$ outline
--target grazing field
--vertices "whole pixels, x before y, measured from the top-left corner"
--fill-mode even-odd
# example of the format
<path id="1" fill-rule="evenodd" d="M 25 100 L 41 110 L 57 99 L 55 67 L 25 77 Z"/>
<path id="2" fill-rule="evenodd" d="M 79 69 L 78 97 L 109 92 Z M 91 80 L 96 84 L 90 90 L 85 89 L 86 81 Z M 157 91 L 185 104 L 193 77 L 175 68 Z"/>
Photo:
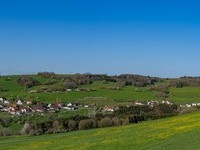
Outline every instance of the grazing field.
<path id="1" fill-rule="evenodd" d="M 77 92 L 75 91 L 60 93 L 30 93 L 23 87 L 17 84 L 16 80 L 17 80 L 18 76 L 12 76 L 8 77 L 1 77 L 0 80 L 0 88 L 2 88 L 7 90 L 9 91 L 4 92 L 0 92 L 0 97 L 3 96 L 7 98 L 11 98 L 32 99 L 36 99 L 47 102 L 54 102 L 58 99 L 62 100 L 64 102 L 70 102 L 79 101 L 84 102 L 84 98 L 100 97 L 105 99 L 104 100 L 101 104 L 101 101 L 91 100 L 90 103 L 97 103 L 101 105 L 107 104 L 114 105 L 124 103 L 135 100 L 148 100 L 157 99 L 156 92 L 152 91 L 148 91 L 146 88 L 140 87 L 126 86 L 121 90 L 113 90 L 112 87 L 115 86 L 115 83 L 110 82 L 106 84 L 102 84 L 101 82 L 97 81 L 89 85 L 83 85 L 79 87 L 82 88 L 89 88 L 94 90 L 92 91 L 81 91 Z M 31 77 L 42 83 L 46 82 L 46 78 L 39 77 L 41 76 L 32 75 Z M 47 85 L 40 85 L 34 87 L 28 90 L 33 90 L 38 89 L 42 87 L 47 87 Z M 56 81 L 56 83 L 54 86 L 61 84 L 61 81 Z M 9 78 L 9 80 L 8 81 L 5 79 Z"/>
<path id="2" fill-rule="evenodd" d="M 171 88 L 170 91 L 171 95 L 170 93 L 170 99 L 171 99 L 175 102 L 179 104 L 189 103 L 196 102 L 200 102 L 200 87 L 184 87 L 182 88 Z"/>
<path id="3" fill-rule="evenodd" d="M 0 149 L 3 150 L 13 149 L 18 150 L 23 150 L 27 149 L 31 150 L 38 149 L 44 150 L 57 149 L 59 150 L 64 149 L 70 149 L 74 150 L 79 149 L 107 149 L 111 150 L 122 149 L 138 149 L 136 150 L 145 149 L 159 150 L 163 149 L 170 150 L 180 150 L 178 149 L 189 150 L 200 149 L 200 140 L 199 142 L 200 134 L 200 112 L 198 111 L 190 114 L 152 121 L 144 122 L 139 124 L 135 124 L 126 126 L 105 128 L 73 132 L 63 134 L 47 135 L 35 137 L 25 136 L 1 137 L 0 140 Z"/>
<path id="4" fill-rule="evenodd" d="M 113 87 L 117 84 L 113 82 L 104 83 L 101 81 L 95 81 L 91 84 L 87 85 L 80 85 L 79 88 L 93 89 L 90 91 L 75 91 L 59 93 L 31 93 L 27 91 L 33 90 L 37 90 L 41 88 L 54 87 L 58 87 L 63 84 L 61 80 L 53 80 L 56 82 L 52 85 L 44 85 L 50 79 L 35 75 L 29 75 L 34 79 L 40 82 L 40 85 L 35 86 L 31 88 L 27 89 L 17 84 L 17 80 L 20 76 L 16 75 L 14 76 L 6 76 L 0 77 L 0 88 L 8 91 L 0 91 L 0 97 L 25 99 L 33 99 L 48 102 L 54 102 L 58 99 L 64 102 L 72 102 L 79 101 L 83 103 L 94 103 L 100 105 L 114 105 L 127 104 L 128 102 L 137 100 L 137 101 L 160 100 L 164 100 L 160 97 L 158 97 L 157 92 L 153 90 L 149 91 L 147 87 L 142 87 L 126 86 L 119 90 L 114 90 Z M 170 87 L 169 90 L 169 95 L 168 100 L 172 100 L 175 103 L 180 104 L 196 102 L 200 102 L 200 87 L 192 87 L 174 88 Z M 169 84 L 167 80 L 160 83 L 156 83 L 156 85 L 162 84 L 165 85 Z"/>

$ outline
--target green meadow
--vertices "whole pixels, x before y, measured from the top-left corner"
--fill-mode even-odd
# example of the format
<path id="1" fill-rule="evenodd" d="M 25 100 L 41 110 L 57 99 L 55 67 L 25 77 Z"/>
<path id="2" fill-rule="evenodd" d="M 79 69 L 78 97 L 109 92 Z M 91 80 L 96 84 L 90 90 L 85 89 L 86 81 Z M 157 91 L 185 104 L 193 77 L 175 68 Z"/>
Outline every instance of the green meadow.
<path id="1" fill-rule="evenodd" d="M 45 85 L 43 84 L 49 80 L 40 76 L 34 75 L 30 76 L 38 81 L 43 85 L 35 86 L 31 89 L 27 89 L 17 84 L 16 80 L 20 77 L 16 75 L 17 76 L 6 76 L 0 77 L 0 87 L 8 91 L 4 92 L 0 92 L 0 97 L 3 96 L 9 98 L 30 99 L 34 99 L 47 102 L 54 102 L 58 99 L 64 102 L 72 102 L 79 101 L 85 103 L 93 103 L 101 105 L 115 105 L 126 104 L 132 101 L 162 100 L 162 98 L 159 98 L 156 91 L 150 91 L 144 87 L 140 87 L 126 86 L 121 90 L 115 90 L 111 89 L 116 85 L 112 81 L 105 84 L 100 81 L 96 81 L 89 85 L 81 85 L 80 88 L 88 88 L 93 90 L 88 92 L 86 91 L 82 91 L 76 92 L 76 91 L 60 93 L 29 93 L 28 90 L 36 90 L 42 88 L 42 87 L 57 86 L 61 85 L 63 83 L 59 80 L 55 80 L 54 85 Z M 175 103 L 180 104 L 196 102 L 200 102 L 200 87 L 185 87 L 181 88 L 169 88 L 170 93 L 168 99 L 173 101 Z M 165 81 L 162 84 L 168 85 L 168 81 Z M 159 84 L 161 83 L 156 83 Z"/>
<path id="2" fill-rule="evenodd" d="M 157 99 L 156 92 L 148 91 L 146 88 L 129 86 L 124 87 L 122 90 L 113 90 L 112 88 L 116 84 L 111 82 L 104 84 L 100 83 L 102 82 L 96 81 L 90 85 L 83 85 L 79 87 L 82 88 L 89 88 L 94 90 L 92 91 L 82 91 L 76 92 L 76 91 L 60 93 L 30 93 L 23 87 L 19 86 L 16 81 L 18 77 L 16 76 L 11 76 L 9 77 L 1 77 L 0 80 L 0 87 L 9 91 L 4 92 L 0 92 L 0 96 L 3 96 L 9 98 L 13 98 L 32 99 L 36 99 L 47 102 L 54 102 L 58 99 L 67 102 L 81 101 L 82 102 L 97 103 L 101 105 L 107 104 L 114 105 L 121 103 L 124 103 L 135 100 L 148 100 Z M 40 82 L 44 83 L 47 79 L 34 75 L 31 76 Z M 28 90 L 36 90 L 42 87 L 49 87 L 46 85 L 40 85 L 34 87 Z M 61 84 L 61 81 L 57 81 L 55 85 L 53 86 L 57 86 Z M 6 82 L 6 78 L 8 78 L 11 80 L 7 81 Z M 93 99 L 95 96 L 95 100 Z M 85 97 L 87 101 L 84 99 Z M 92 99 L 90 100 L 87 99 Z"/>
<path id="3" fill-rule="evenodd" d="M 104 149 L 113 150 L 133 149 L 142 150 L 146 149 L 159 150 L 189 150 L 200 149 L 200 140 L 199 142 L 200 134 L 200 112 L 198 111 L 186 115 L 182 115 L 174 117 L 152 121 L 143 122 L 138 124 L 134 124 L 125 126 L 105 128 L 88 130 L 72 132 L 62 134 L 46 135 L 38 136 L 34 137 L 28 136 L 22 136 L 0 137 L 0 150 L 13 150 L 11 149 L 19 150 L 34 150 L 38 149 L 45 150 L 55 149 L 60 150 L 64 150 L 68 149 L 75 150 L 84 150 L 88 149 L 95 150 L 106 150 Z"/>
<path id="4" fill-rule="evenodd" d="M 200 102 L 200 87 L 184 87 L 182 88 L 171 88 L 170 91 L 170 99 L 171 99 L 175 102 L 180 104 L 189 103 L 196 102 Z"/>

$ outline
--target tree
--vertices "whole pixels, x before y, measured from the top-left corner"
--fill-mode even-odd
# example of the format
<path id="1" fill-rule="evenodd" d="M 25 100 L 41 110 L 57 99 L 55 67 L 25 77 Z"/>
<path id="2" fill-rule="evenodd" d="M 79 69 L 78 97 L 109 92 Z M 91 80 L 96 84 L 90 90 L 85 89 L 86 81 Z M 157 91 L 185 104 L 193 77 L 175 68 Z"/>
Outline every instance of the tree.
<path id="1" fill-rule="evenodd" d="M 125 82 L 120 80 L 116 82 L 115 90 L 116 88 L 116 90 L 120 90 L 125 86 Z"/>
<path id="2" fill-rule="evenodd" d="M 68 130 L 71 131 L 77 130 L 77 122 L 73 120 L 69 120 L 68 123 Z"/>
<path id="3" fill-rule="evenodd" d="M 118 117 L 114 117 L 114 119 L 113 117 L 111 121 L 113 126 L 120 126 L 121 125 L 121 121 Z"/>
<path id="4" fill-rule="evenodd" d="M 1 131 L 1 135 L 4 136 L 11 136 L 12 135 L 12 131 L 8 128 L 3 128 Z"/>
<path id="5" fill-rule="evenodd" d="M 12 118 L 6 117 L 7 118 L 2 118 L 1 120 L 1 124 L 3 127 L 7 127 L 10 126 L 11 122 L 12 124 Z"/>
<path id="6" fill-rule="evenodd" d="M 85 120 L 81 120 L 79 123 L 79 130 L 84 130 L 94 128 L 96 127 L 96 121 L 92 119 L 87 119 Z"/>
<path id="7" fill-rule="evenodd" d="M 73 89 L 77 88 L 77 84 L 75 82 L 67 81 L 65 82 L 64 83 L 64 87 L 67 89 Z"/>
<path id="8" fill-rule="evenodd" d="M 111 119 L 107 117 L 108 118 L 104 118 L 101 120 L 99 125 L 101 126 L 99 127 L 108 127 L 112 125 Z"/>
<path id="9" fill-rule="evenodd" d="M 56 119 L 53 123 L 53 127 L 54 133 L 62 132 L 60 131 L 64 129 L 64 128 L 62 123 L 57 120 Z"/>
<path id="10" fill-rule="evenodd" d="M 24 134 L 28 135 L 33 128 L 32 124 L 28 122 L 27 121 L 24 125 L 24 126 L 21 130 L 21 134 Z"/>
<path id="11" fill-rule="evenodd" d="M 17 83 L 22 86 L 26 86 L 24 87 L 29 88 L 39 84 L 39 82 L 34 79 L 30 77 L 21 77 L 17 79 Z"/>

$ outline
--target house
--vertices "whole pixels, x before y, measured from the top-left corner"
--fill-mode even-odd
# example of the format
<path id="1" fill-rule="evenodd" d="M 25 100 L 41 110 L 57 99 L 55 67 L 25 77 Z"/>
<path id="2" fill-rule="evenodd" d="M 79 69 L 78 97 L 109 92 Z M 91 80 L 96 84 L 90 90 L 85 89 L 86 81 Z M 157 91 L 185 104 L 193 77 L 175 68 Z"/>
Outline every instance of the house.
<path id="1" fill-rule="evenodd" d="M 22 107 L 21 109 L 21 113 L 23 114 L 27 114 L 25 113 L 32 111 L 30 109 L 26 107 Z"/>
<path id="2" fill-rule="evenodd" d="M 80 92 L 80 89 L 75 89 L 76 92 Z"/>
<path id="3" fill-rule="evenodd" d="M 9 101 L 5 99 L 3 102 L 5 104 L 9 104 Z"/>
<path id="4" fill-rule="evenodd" d="M 23 105 L 22 101 L 21 100 L 17 100 L 16 104 L 19 105 Z"/>
<path id="5" fill-rule="evenodd" d="M 68 107 L 73 106 L 72 103 L 68 103 L 67 105 Z"/>
<path id="6" fill-rule="evenodd" d="M 63 109 L 68 110 L 76 110 L 77 108 L 73 106 L 66 106 L 64 107 L 63 108 Z"/>
<path id="7" fill-rule="evenodd" d="M 5 102 L 3 101 L 7 99 L 3 97 L 0 97 L 0 102 L 3 103 Z"/>
<path id="8" fill-rule="evenodd" d="M 164 99 L 161 103 L 163 104 L 172 105 L 172 103 L 171 102 L 167 100 L 165 102 Z"/>
<path id="9" fill-rule="evenodd" d="M 3 112 L 3 107 L 4 106 L 0 105 L 0 111 Z"/>
<path id="10" fill-rule="evenodd" d="M 46 106 L 49 108 L 53 105 L 51 103 Z"/>
<path id="11" fill-rule="evenodd" d="M 89 105 L 84 105 L 85 108 L 89 108 Z"/>
<path id="12" fill-rule="evenodd" d="M 20 115 L 20 108 L 19 107 L 11 106 L 7 109 L 7 113 L 8 112 L 13 115 Z"/>
<path id="13" fill-rule="evenodd" d="M 142 106 L 145 105 L 139 102 L 135 102 L 134 105 L 137 106 Z"/>
<path id="14" fill-rule="evenodd" d="M 27 105 L 31 105 L 32 104 L 32 100 L 27 100 L 26 103 Z"/>
<path id="15" fill-rule="evenodd" d="M 42 105 L 37 105 L 32 108 L 32 112 L 35 112 L 42 113 L 46 110 L 45 109 Z"/>
<path id="16" fill-rule="evenodd" d="M 54 113 L 58 110 L 55 108 L 51 107 L 48 111 L 51 113 Z"/>
<path id="17" fill-rule="evenodd" d="M 196 103 L 192 103 L 192 106 L 197 106 L 197 104 Z"/>
<path id="18" fill-rule="evenodd" d="M 30 90 L 29 93 L 36 93 L 36 90 Z"/>
<path id="19" fill-rule="evenodd" d="M 35 111 L 39 113 L 43 113 L 44 111 L 44 109 L 40 107 L 36 108 Z"/>
<path id="20" fill-rule="evenodd" d="M 186 104 L 186 107 L 190 108 L 192 106 L 190 104 Z"/>
<path id="21" fill-rule="evenodd" d="M 110 106 L 105 106 L 103 109 L 103 111 L 112 112 L 114 111 L 114 107 Z"/>

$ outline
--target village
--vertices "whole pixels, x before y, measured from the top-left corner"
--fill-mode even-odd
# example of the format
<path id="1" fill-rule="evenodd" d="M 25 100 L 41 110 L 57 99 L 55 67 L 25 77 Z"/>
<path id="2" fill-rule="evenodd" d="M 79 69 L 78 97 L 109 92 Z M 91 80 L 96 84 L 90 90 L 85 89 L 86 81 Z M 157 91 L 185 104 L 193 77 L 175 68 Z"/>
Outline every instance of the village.
<path id="1" fill-rule="evenodd" d="M 39 113 L 37 114 L 51 113 L 55 113 L 61 110 L 69 110 L 73 111 L 78 109 L 78 104 L 76 103 L 62 103 L 62 102 L 57 100 L 57 102 L 53 104 L 54 103 L 46 103 L 46 104 L 42 102 L 38 101 L 28 100 L 25 101 L 21 100 L 15 100 L 10 101 L 4 97 L 1 97 L 0 100 L 0 112 L 7 112 L 11 114 L 12 115 L 25 115 L 23 114 L 29 115 Z M 88 105 L 84 105 L 81 107 L 85 107 L 87 108 L 90 106 Z"/>
<path id="2" fill-rule="evenodd" d="M 9 100 L 4 97 L 1 97 L 0 100 L 0 112 L 6 112 L 14 116 L 19 115 L 28 115 L 39 114 L 43 115 L 45 113 L 55 113 L 61 111 L 75 111 L 81 108 L 95 108 L 95 104 L 90 104 L 70 103 L 64 103 L 57 99 L 55 103 L 44 103 L 39 101 L 27 100 Z M 140 106 L 147 105 L 151 107 L 153 107 L 156 105 L 160 104 L 173 105 L 173 103 L 167 100 L 159 101 L 152 100 L 147 102 L 142 102 L 136 101 L 127 106 L 127 107 L 134 106 Z M 111 106 L 105 105 L 107 106 L 102 106 L 100 110 L 105 113 L 106 112 L 113 112 L 118 109 L 118 106 Z M 178 106 L 181 108 L 187 108 L 200 106 L 200 103 L 193 103 L 191 104 L 183 104 Z"/>

